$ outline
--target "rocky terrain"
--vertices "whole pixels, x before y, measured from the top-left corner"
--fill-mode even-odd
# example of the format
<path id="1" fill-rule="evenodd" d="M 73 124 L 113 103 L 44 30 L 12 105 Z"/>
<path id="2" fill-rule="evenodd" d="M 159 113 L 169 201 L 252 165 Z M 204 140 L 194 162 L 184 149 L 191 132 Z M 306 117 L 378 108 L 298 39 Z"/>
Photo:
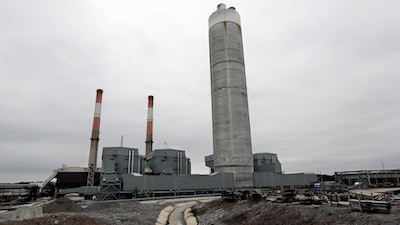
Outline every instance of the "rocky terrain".
<path id="1" fill-rule="evenodd" d="M 309 225 L 336 224 L 352 225 L 377 224 L 400 224 L 400 206 L 394 205 L 390 214 L 368 213 L 362 213 L 348 207 L 341 207 L 326 205 L 301 205 L 297 203 L 274 203 L 263 200 L 261 201 L 253 201 L 225 202 L 219 199 L 213 201 L 200 203 L 193 207 L 193 211 L 197 218 L 199 225 L 269 225 L 267 224 L 276 225 L 287 224 L 300 225 L 305 224 Z M 143 204 L 134 200 L 115 202 L 93 202 L 88 205 L 84 204 L 82 205 L 74 203 L 67 199 L 61 198 L 43 207 L 44 217 L 21 221 L 16 221 L 0 222 L 0 225 L 80 225 L 88 224 L 97 225 L 154 225 L 161 210 L 170 205 L 175 205 L 177 202 L 169 202 L 161 201 L 148 204 Z"/>

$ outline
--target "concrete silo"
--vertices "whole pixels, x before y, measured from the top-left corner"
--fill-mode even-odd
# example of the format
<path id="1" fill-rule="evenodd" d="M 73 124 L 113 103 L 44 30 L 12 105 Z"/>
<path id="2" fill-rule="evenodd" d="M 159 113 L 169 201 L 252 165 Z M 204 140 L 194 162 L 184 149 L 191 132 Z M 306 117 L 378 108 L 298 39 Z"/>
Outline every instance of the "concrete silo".
<path id="1" fill-rule="evenodd" d="M 225 4 L 219 4 L 216 11 L 209 16 L 209 38 L 212 106 L 213 134 L 214 158 L 214 172 L 235 172 L 235 186 L 239 188 L 253 186 L 253 162 L 251 141 L 249 115 L 245 71 L 242 38 L 240 16 L 233 7 L 226 9 Z"/>

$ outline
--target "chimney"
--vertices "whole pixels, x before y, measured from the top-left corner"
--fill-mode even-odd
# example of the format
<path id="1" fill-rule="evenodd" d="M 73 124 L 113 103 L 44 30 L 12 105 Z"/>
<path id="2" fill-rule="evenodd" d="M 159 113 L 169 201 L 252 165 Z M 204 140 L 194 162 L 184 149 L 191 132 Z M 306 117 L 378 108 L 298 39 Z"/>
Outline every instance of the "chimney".
<path id="1" fill-rule="evenodd" d="M 146 141 L 145 140 L 146 146 L 146 159 L 152 151 L 153 137 L 153 101 L 154 97 L 152 96 L 148 96 L 148 111 L 147 122 Z"/>
<path id="2" fill-rule="evenodd" d="M 87 186 L 93 186 L 94 184 L 94 177 L 95 171 L 97 167 L 98 144 L 99 143 L 100 123 L 101 109 L 103 90 L 99 89 L 97 91 L 94 115 L 92 133 L 91 139 L 89 159 L 88 167 L 88 171 Z"/>

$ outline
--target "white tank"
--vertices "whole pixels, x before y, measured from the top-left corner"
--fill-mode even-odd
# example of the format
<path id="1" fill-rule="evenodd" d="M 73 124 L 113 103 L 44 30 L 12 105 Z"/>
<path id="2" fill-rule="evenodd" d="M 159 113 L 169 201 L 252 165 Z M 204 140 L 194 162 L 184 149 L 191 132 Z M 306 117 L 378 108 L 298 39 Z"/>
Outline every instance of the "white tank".
<path id="1" fill-rule="evenodd" d="M 233 7 L 226 9 L 225 4 L 219 4 L 217 10 L 209 17 L 209 38 L 212 106 L 213 132 L 214 160 L 214 166 L 215 172 L 235 172 L 235 186 L 238 188 L 249 187 L 253 187 L 253 164 L 251 140 L 248 104 L 246 81 L 243 50 L 240 16 Z"/>

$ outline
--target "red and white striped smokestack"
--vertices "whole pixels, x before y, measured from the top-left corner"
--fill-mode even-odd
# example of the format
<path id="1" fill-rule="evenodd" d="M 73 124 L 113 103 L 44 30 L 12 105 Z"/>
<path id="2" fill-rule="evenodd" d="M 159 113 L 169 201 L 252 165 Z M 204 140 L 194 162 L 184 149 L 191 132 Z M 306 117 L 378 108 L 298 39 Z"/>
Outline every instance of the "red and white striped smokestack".
<path id="1" fill-rule="evenodd" d="M 98 144 L 99 143 L 100 123 L 101 109 L 103 90 L 99 89 L 97 91 L 94 115 L 92 133 L 91 140 L 89 157 L 88 170 L 88 174 L 87 185 L 89 186 L 93 186 L 94 182 L 94 177 L 95 171 L 97 167 Z"/>
<path id="2" fill-rule="evenodd" d="M 148 111 L 147 122 L 146 141 L 145 140 L 146 146 L 146 159 L 152 151 L 153 137 L 153 103 L 154 97 L 152 96 L 148 96 Z"/>

